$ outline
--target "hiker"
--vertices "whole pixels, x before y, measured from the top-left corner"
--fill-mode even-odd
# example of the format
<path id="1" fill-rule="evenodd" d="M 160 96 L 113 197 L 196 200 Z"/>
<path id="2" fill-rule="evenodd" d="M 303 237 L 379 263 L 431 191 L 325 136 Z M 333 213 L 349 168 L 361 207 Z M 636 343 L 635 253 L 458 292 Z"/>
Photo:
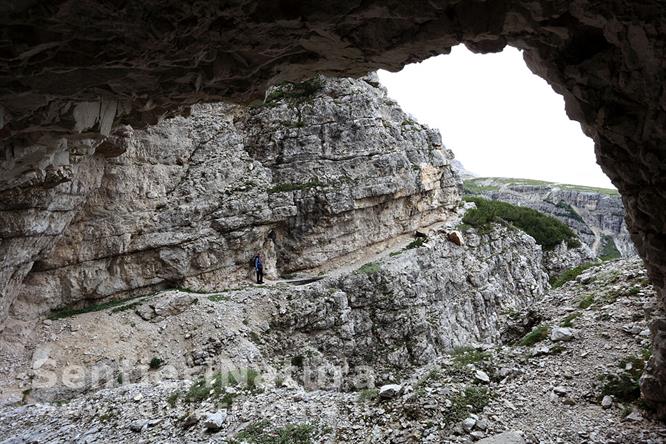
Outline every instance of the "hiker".
<path id="1" fill-rule="evenodd" d="M 262 285 L 263 281 L 263 264 L 260 253 L 257 253 L 254 258 L 254 264 L 256 275 L 257 283 Z"/>

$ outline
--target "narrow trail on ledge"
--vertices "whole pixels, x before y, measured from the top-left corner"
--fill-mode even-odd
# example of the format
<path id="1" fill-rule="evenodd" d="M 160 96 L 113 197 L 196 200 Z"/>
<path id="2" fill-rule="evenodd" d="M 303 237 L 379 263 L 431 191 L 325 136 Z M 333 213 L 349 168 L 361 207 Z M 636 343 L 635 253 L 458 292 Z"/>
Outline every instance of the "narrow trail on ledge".
<path id="1" fill-rule="evenodd" d="M 378 261 L 406 248 L 413 242 L 421 237 L 416 234 L 417 232 L 403 234 L 392 239 L 374 244 L 356 252 L 333 259 L 323 266 L 301 272 L 295 273 L 295 277 L 272 280 L 264 280 L 264 286 L 289 285 L 305 285 L 329 277 L 338 277 L 352 272 L 366 264 Z M 457 225 L 460 221 L 459 216 L 448 220 L 436 223 L 419 229 L 417 233 L 422 233 L 426 239 L 429 234 Z"/>

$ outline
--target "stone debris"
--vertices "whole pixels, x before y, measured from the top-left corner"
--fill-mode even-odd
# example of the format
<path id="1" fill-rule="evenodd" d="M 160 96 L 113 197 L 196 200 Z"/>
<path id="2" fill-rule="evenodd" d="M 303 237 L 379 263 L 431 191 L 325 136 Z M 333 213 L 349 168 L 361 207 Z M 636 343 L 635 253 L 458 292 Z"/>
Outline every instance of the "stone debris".
<path id="1" fill-rule="evenodd" d="M 430 255 L 460 250 L 446 239 L 429 237 L 430 248 L 416 248 L 389 259 L 371 274 L 357 273 L 339 280 L 319 282 L 288 290 L 289 300 L 284 289 L 252 288 L 225 293 L 220 300 L 202 294 L 183 311 L 157 322 L 145 321 L 129 309 L 116 316 L 104 312 L 81 315 L 76 322 L 84 330 L 109 335 L 109 347 L 135 340 L 118 351 L 143 349 L 175 366 L 182 365 L 193 372 L 186 380 L 151 380 L 163 370 L 148 368 L 149 359 L 142 360 L 143 373 L 124 375 L 122 384 L 80 393 L 33 391 L 26 404 L 0 406 L 0 439 L 39 440 L 46 442 L 90 441 L 199 443 L 210 442 L 212 432 L 219 441 L 234 439 L 242 430 L 270 435 L 297 430 L 310 436 L 312 443 L 356 443 L 372 437 L 372 442 L 497 443 L 587 442 L 594 444 L 610 442 L 656 444 L 666 440 L 666 427 L 633 403 L 605 394 L 604 378 L 633 374 L 642 361 L 636 359 L 649 345 L 649 338 L 623 332 L 626 324 L 647 325 L 654 297 L 639 260 L 616 261 L 592 269 L 586 278 L 534 298 L 529 308 L 539 313 L 533 317 L 550 331 L 567 328 L 583 333 L 573 341 L 549 342 L 549 334 L 533 345 L 520 345 L 520 338 L 500 342 L 500 327 L 485 342 L 441 351 L 423 363 L 403 359 L 399 351 L 406 343 L 383 341 L 383 349 L 366 340 L 367 356 L 359 346 L 344 354 L 356 330 L 368 332 L 366 325 L 349 323 L 362 294 L 351 290 L 367 284 L 369 275 L 398 295 L 390 279 L 400 280 L 401 272 L 415 257 L 428 259 Z M 302 372 L 312 363 L 331 365 L 333 358 L 347 362 L 374 362 L 376 389 L 304 389 Z M 225 354 L 239 360 L 251 357 L 261 376 L 253 387 L 236 382 L 217 391 L 212 386 L 196 394 L 195 383 L 216 356 Z M 87 351 L 96 339 L 73 335 L 64 327 L 70 320 L 55 320 L 49 329 L 57 332 L 59 348 L 50 343 L 48 358 L 87 359 L 84 351 L 68 355 L 59 347 L 73 347 L 77 344 Z M 287 379 L 269 372 L 279 368 L 283 358 L 296 369 Z M 592 293 L 596 296 L 594 308 L 585 311 L 577 307 L 583 295 Z M 47 354 L 34 349 L 22 383 L 29 383 L 33 357 L 42 360 Z M 498 319 L 525 318 L 528 314 L 497 311 Z M 205 320 L 215 319 L 225 328 L 219 329 Z M 338 303 L 344 315 L 337 316 L 332 308 Z M 69 402 L 59 403 L 57 396 L 64 396 Z M 499 232 L 494 240 L 509 238 Z M 388 327 L 403 328 L 391 320 Z M 559 327 L 564 321 L 574 326 Z M 194 353 L 182 353 L 184 346 Z M 202 359 L 198 366 L 192 356 Z M 48 422 L 48 431 L 39 426 Z M 104 329 L 107 321 L 114 329 Z"/>
<path id="2" fill-rule="evenodd" d="M 219 431 L 222 427 L 227 417 L 226 411 L 219 411 L 212 413 L 207 413 L 204 419 L 203 423 L 207 430 L 214 432 Z"/>
<path id="3" fill-rule="evenodd" d="M 389 384 L 382 386 L 379 390 L 379 397 L 383 399 L 390 399 L 395 397 L 399 395 L 402 390 L 402 386 L 398 384 Z"/>
<path id="4" fill-rule="evenodd" d="M 574 335 L 573 331 L 569 328 L 559 327 L 554 327 L 550 334 L 550 340 L 554 342 L 565 341 L 570 341 L 574 339 Z"/>

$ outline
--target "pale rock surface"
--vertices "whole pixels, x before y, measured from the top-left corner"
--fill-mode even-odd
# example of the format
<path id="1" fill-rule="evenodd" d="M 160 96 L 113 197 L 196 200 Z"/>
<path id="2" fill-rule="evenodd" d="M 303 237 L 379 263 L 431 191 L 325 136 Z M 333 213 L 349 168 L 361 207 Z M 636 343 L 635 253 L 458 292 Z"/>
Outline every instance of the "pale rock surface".
<path id="1" fill-rule="evenodd" d="M 316 78 L 308 94 L 293 100 L 288 84 L 269 90 L 274 97 L 261 106 L 243 107 L 220 104 L 193 107 L 192 116 L 169 119 L 145 131 L 120 130 L 113 141 L 124 153 L 112 158 L 97 156 L 79 165 L 67 185 L 50 189 L 48 196 L 26 189 L 22 205 L 45 205 L 48 200 L 52 212 L 18 213 L 10 245 L 0 244 L 15 259 L 1 263 L 0 288 L 7 286 L 1 299 L 0 318 L 18 294 L 21 298 L 13 307 L 13 315 L 23 320 L 52 308 L 134 296 L 174 287 L 209 291 L 251 277 L 250 260 L 258 250 L 265 255 L 265 272 L 268 278 L 319 267 L 330 261 L 452 217 L 460 201 L 461 184 L 451 167 L 452 153 L 443 146 L 439 133 L 415 122 L 388 98 L 374 75 L 358 80 Z"/>

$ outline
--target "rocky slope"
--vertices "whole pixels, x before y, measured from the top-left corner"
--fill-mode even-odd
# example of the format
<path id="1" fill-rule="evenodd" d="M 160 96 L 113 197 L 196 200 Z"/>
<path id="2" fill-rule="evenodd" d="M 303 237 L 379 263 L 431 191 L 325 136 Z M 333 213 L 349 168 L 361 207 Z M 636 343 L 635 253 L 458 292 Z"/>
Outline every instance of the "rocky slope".
<path id="1" fill-rule="evenodd" d="M 446 350 L 474 341 L 499 342 L 499 322 L 503 311 L 527 306 L 544 293 L 548 280 L 541 267 L 541 254 L 533 239 L 514 229 L 497 227 L 481 237 L 469 231 L 467 246 L 459 246 L 449 241 L 444 233 L 435 233 L 420 247 L 398 250 L 380 261 L 366 264 L 353 272 L 303 286 L 280 285 L 270 288 L 248 287 L 206 297 L 178 291 L 168 291 L 104 312 L 45 322 L 26 336 L 5 337 L 1 344 L 5 398 L 14 389 L 15 396 L 30 385 L 35 399 L 52 399 L 70 391 L 63 381 L 43 390 L 29 381 L 49 379 L 38 375 L 44 371 L 61 372 L 64 365 L 77 365 L 106 375 L 102 385 L 129 369 L 138 369 L 155 357 L 162 359 L 181 378 L 223 365 L 260 368 L 270 374 L 296 363 L 299 368 L 335 368 L 347 381 L 362 369 L 371 369 L 378 380 L 386 381 L 417 365 L 425 365 Z M 302 371 L 285 377 L 307 386 Z M 95 386 L 91 381 L 86 381 L 85 389 Z"/>
<path id="2" fill-rule="evenodd" d="M 85 178 L 50 190 L 49 199 L 67 202 L 31 217 L 16 220 L 11 244 L 1 244 L 12 260 L 3 260 L 4 273 L 12 278 L 3 293 L 4 311 L 17 294 L 13 317 L 26 318 L 47 309 L 111 298 L 134 296 L 166 288 L 213 289 L 248 277 L 250 260 L 256 251 L 264 252 L 269 277 L 320 267 L 334 259 L 452 217 L 460 198 L 460 184 L 449 166 L 453 155 L 443 147 L 439 134 L 414 122 L 388 98 L 373 76 L 359 80 L 318 78 L 302 84 L 287 84 L 273 88 L 262 106 L 203 105 L 193 108 L 191 116 L 171 119 L 142 132 L 124 128 L 97 151 L 90 165 L 80 164 L 77 174 Z M 40 205 L 29 187 L 21 205 Z M 114 151 L 115 157 L 103 158 L 104 149 Z"/>
<path id="3" fill-rule="evenodd" d="M 472 178 L 465 181 L 466 193 L 482 196 L 491 199 L 504 201 L 517 205 L 526 206 L 550 215 L 564 222 L 576 232 L 584 243 L 590 247 L 595 256 L 628 257 L 637 254 L 626 227 L 624 208 L 619 194 L 614 190 L 531 180 L 498 178 Z"/>
<path id="4" fill-rule="evenodd" d="M 502 245 L 528 245 L 530 241 L 502 229 L 494 232 L 500 238 L 480 238 L 478 246 L 460 247 L 432 237 L 426 246 L 406 251 L 381 263 L 379 271 L 315 283 L 303 288 L 243 289 L 217 296 L 186 295 L 200 303 L 180 305 L 182 310 L 166 311 L 149 321 L 131 311 L 90 313 L 44 325 L 40 340 L 57 349 L 34 354 L 35 382 L 42 382 L 57 360 L 83 356 L 74 348 L 93 340 L 80 332 L 97 323 L 108 350 L 143 351 L 143 365 L 135 366 L 133 371 L 101 380 L 107 388 L 79 396 L 66 403 L 38 403 L 45 389 L 24 390 L 23 405 L 0 408 L 0 438 L 12 443 L 78 440 L 82 442 L 202 442 L 233 440 L 259 443 L 279 436 L 287 442 L 316 442 L 467 443 L 484 438 L 480 443 L 660 443 L 666 438 L 666 429 L 634 404 L 638 368 L 644 364 L 649 343 L 647 326 L 656 301 L 640 260 L 615 261 L 592 269 L 523 310 L 519 300 L 534 297 L 529 290 L 515 301 L 511 286 L 492 286 L 507 281 L 503 270 L 514 261 L 484 267 L 463 285 L 476 294 L 485 289 L 504 295 L 487 301 L 486 308 L 497 312 L 498 326 L 506 325 L 503 343 L 485 335 L 466 338 L 468 346 L 452 350 L 443 346 L 427 365 L 417 366 L 421 359 L 392 361 L 392 352 L 412 341 L 404 326 L 417 326 L 409 316 L 389 322 L 397 333 L 384 338 L 363 334 L 374 341 L 383 340 L 385 350 L 375 350 L 375 358 L 384 360 L 383 369 L 408 364 L 418 367 L 412 372 L 382 373 L 360 380 L 365 384 L 381 386 L 381 390 L 338 391 L 332 382 L 348 379 L 314 358 L 345 354 L 356 331 L 347 327 L 359 325 L 355 313 L 364 309 L 350 305 L 343 320 L 333 310 L 323 319 L 320 310 L 305 309 L 304 321 L 294 324 L 291 302 L 306 300 L 300 296 L 331 289 L 330 306 L 343 299 L 345 280 L 403 283 L 401 276 L 426 273 L 435 258 L 462 264 L 484 263 L 490 254 L 497 258 Z M 185 350 L 210 335 L 223 343 L 222 352 L 244 350 L 233 359 L 243 369 L 232 381 L 226 373 L 208 374 L 208 386 L 197 379 L 180 381 L 176 371 L 179 353 L 161 355 L 166 362 L 150 371 L 147 357 L 163 351 Z M 287 373 L 260 367 L 262 359 L 269 359 L 274 330 L 308 337 L 309 348 L 297 348 L 304 360 L 293 359 Z M 306 391 L 298 381 L 311 365 L 320 372 Z M 453 331 L 463 332 L 476 322 L 461 310 Z M 447 288 L 446 282 L 456 283 L 457 270 L 429 282 Z M 109 362 L 107 356 L 89 354 L 86 363 Z M 207 359 L 217 354 L 215 341 L 208 344 Z M 341 341 L 336 349 L 326 347 L 333 335 Z M 262 370 L 256 378 L 248 367 Z M 483 276 L 480 288 L 473 283 Z M 116 325 L 116 331 L 103 325 Z"/>

